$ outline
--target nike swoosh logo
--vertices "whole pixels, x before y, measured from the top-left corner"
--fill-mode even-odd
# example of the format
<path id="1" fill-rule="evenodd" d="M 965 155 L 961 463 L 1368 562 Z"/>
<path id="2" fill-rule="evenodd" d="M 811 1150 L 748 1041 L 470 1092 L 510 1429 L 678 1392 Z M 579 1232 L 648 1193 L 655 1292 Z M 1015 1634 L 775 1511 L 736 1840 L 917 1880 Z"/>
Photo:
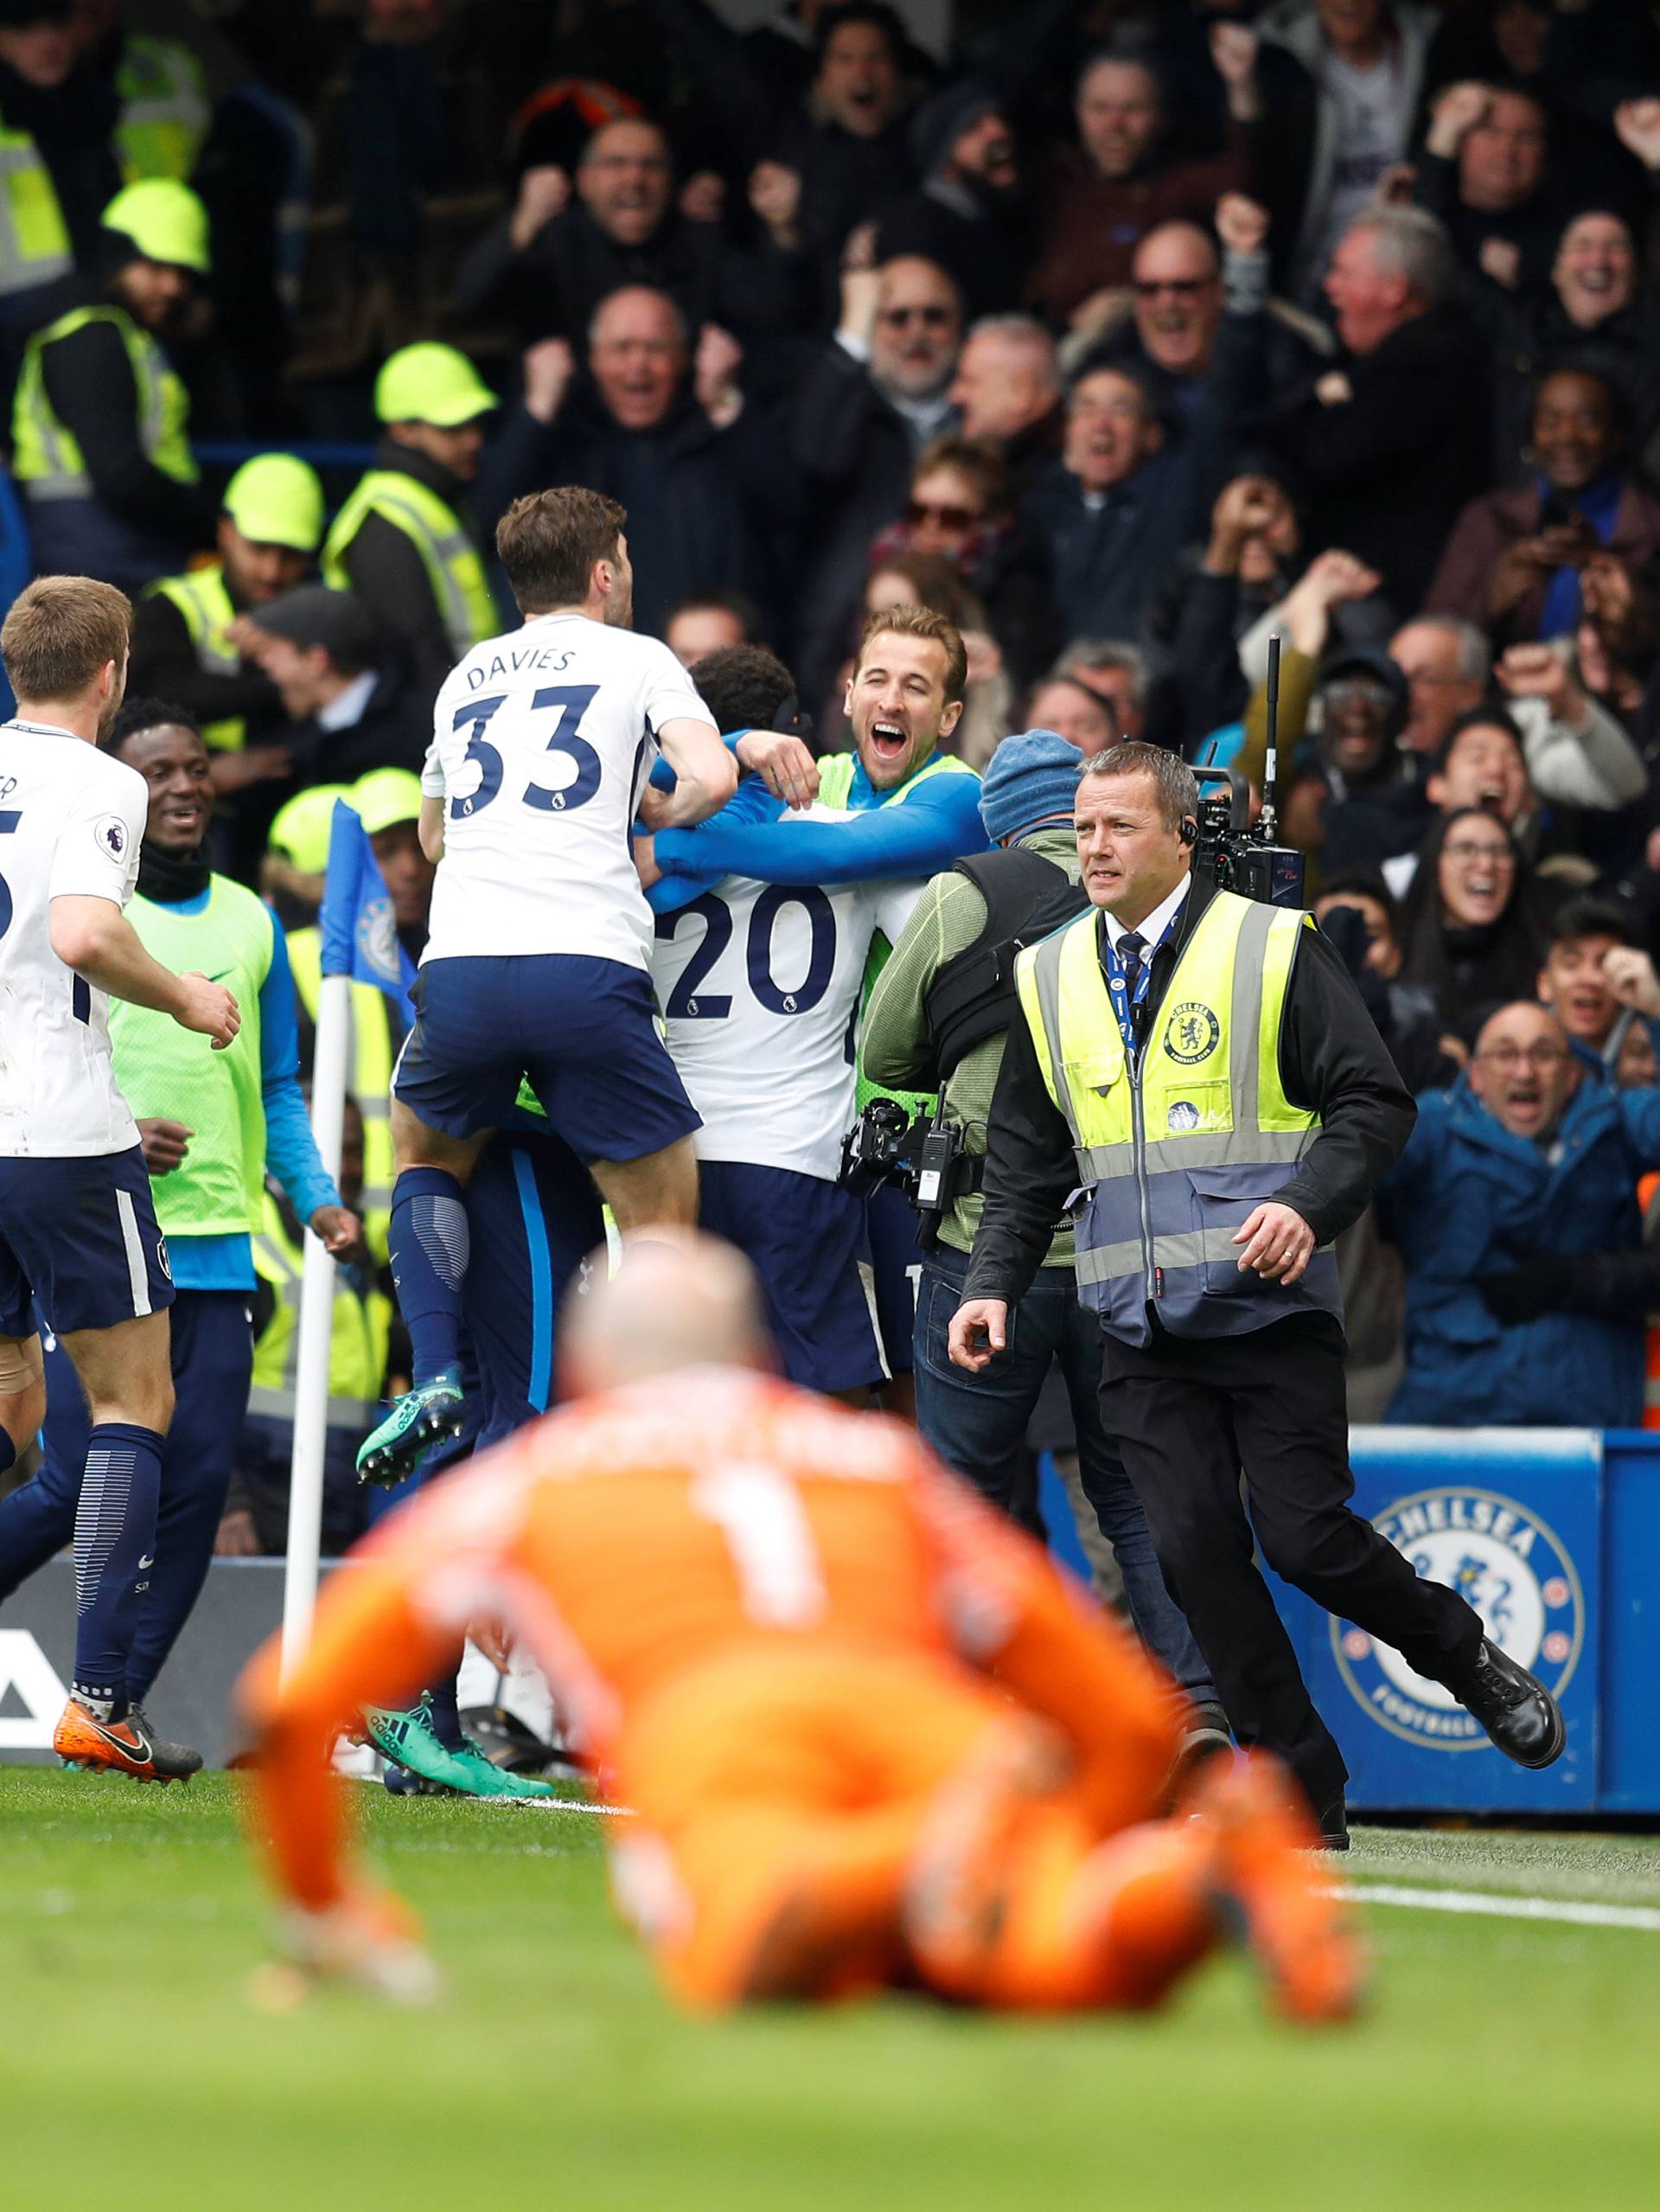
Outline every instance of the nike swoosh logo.
<path id="1" fill-rule="evenodd" d="M 154 1564 L 154 1555 L 143 1558 L 137 1563 L 139 1570 L 147 1569 Z"/>
<path id="2" fill-rule="evenodd" d="M 88 1723 L 105 1743 L 128 1759 L 137 1755 L 141 1760 L 153 1763 L 154 1750 L 142 1727 L 130 1717 L 126 1724 L 132 1729 L 132 1740 L 125 1739 L 87 1715 Z"/>
<path id="3" fill-rule="evenodd" d="M 206 980 L 212 981 L 221 981 L 226 980 L 233 975 L 235 971 L 232 970 L 219 971 L 208 975 Z"/>

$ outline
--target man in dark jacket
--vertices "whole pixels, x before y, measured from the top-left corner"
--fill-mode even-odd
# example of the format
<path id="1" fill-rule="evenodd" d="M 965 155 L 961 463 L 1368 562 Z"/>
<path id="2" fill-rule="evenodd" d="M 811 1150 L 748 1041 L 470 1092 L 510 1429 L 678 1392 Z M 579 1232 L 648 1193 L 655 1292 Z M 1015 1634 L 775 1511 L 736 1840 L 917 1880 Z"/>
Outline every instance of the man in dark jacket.
<path id="1" fill-rule="evenodd" d="M 1057 605 L 1067 636 L 1090 631 L 1133 637 L 1164 569 L 1186 537 L 1193 504 L 1188 453 L 1166 450 L 1166 429 L 1144 384 L 1126 370 L 1101 367 L 1082 375 L 1069 393 L 1063 455 L 1028 495 L 1023 517 L 1041 533 L 1049 548 Z"/>
<path id="2" fill-rule="evenodd" d="M 821 700 L 853 642 L 840 627 L 864 584 L 873 538 L 897 518 L 905 500 L 912 463 L 928 443 L 957 425 L 949 393 L 961 339 L 961 308 L 955 285 L 937 265 L 910 255 L 876 268 L 848 267 L 842 271 L 840 316 L 834 338 L 815 355 L 789 409 L 788 432 L 795 464 L 803 478 L 813 527 L 811 548 L 797 597 L 796 649 L 792 660 L 808 701 Z"/>
<path id="3" fill-rule="evenodd" d="M 274 815 L 295 791 L 312 783 L 348 783 L 371 770 L 392 767 L 418 773 L 431 737 L 431 697 L 410 679 L 397 651 L 357 595 L 311 584 L 247 611 L 237 627 L 245 651 L 276 687 L 289 720 L 272 737 L 290 766 L 287 778 L 265 782 L 244 795 L 234 825 L 235 856 L 245 876 L 251 880 Z"/>
<path id="4" fill-rule="evenodd" d="M 563 170 L 547 167 L 527 169 L 514 210 L 472 250 L 457 278 L 457 297 L 463 305 L 506 312 L 523 345 L 555 335 L 580 344 L 599 303 L 623 285 L 649 285 L 669 294 L 693 329 L 713 320 L 752 341 L 781 333 L 807 306 L 801 256 L 779 247 L 764 225 L 754 247 L 739 247 L 719 223 L 689 221 L 674 205 L 674 169 L 668 143 L 657 124 L 629 118 L 603 125 L 590 139 L 576 168 L 574 203 Z"/>
<path id="5" fill-rule="evenodd" d="M 747 403 L 737 380 L 743 352 L 729 334 L 710 324 L 699 335 L 694 364 L 680 310 L 666 293 L 634 284 L 610 295 L 592 319 L 584 376 L 578 378 L 574 356 L 555 341 L 535 351 L 523 408 L 509 424 L 491 465 L 494 506 L 551 482 L 578 482 L 628 507 L 636 629 L 661 636 L 673 609 L 695 592 L 737 591 L 779 612 L 796 510 L 788 458 L 758 409 Z"/>
<path id="6" fill-rule="evenodd" d="M 1447 301 L 1452 277 L 1452 258 L 1442 227 L 1421 209 L 1400 208 L 1368 212 L 1351 226 L 1339 245 L 1325 283 L 1346 357 L 1272 408 L 1262 425 L 1265 437 L 1308 494 L 1310 543 L 1343 546 L 1382 575 L 1385 595 L 1401 617 L 1421 604 L 1439 551 L 1460 508 L 1484 483 L 1491 434 L 1485 360 L 1472 326 Z"/>
<path id="7" fill-rule="evenodd" d="M 1480 1618 L 1452 1590 L 1418 1577 L 1403 1555 L 1350 1510 L 1341 1303 L 1330 1242 L 1357 1218 L 1411 1132 L 1414 1111 L 1341 959 L 1304 917 L 1253 905 L 1192 878 L 1197 793 L 1191 772 L 1159 748 L 1119 745 L 1089 764 L 1074 808 L 1086 890 L 1095 908 L 1025 954 L 1016 965 L 1022 1019 L 1012 1025 L 989 1118 L 983 1215 L 949 1339 L 954 1362 L 977 1373 L 1006 1346 L 1010 1313 L 1046 1254 L 1056 1214 L 1073 1186 L 1079 1295 L 1102 1327 L 1102 1416 L 1143 1499 L 1166 1581 L 1188 1617 L 1238 1736 L 1275 1751 L 1297 1772 L 1331 1844 L 1346 1843 L 1344 1760 L 1303 1685 L 1288 1637 L 1253 1561 L 1253 1535 L 1273 1569 L 1322 1605 L 1401 1650 L 1415 1669 L 1449 1687 L 1511 1758 L 1541 1767 L 1561 1755 L 1561 1716 L 1541 1685 L 1484 1638 Z M 1277 1045 L 1272 1058 L 1253 1050 L 1264 1028 Z M 1248 1522 L 1239 1495 L 1242 1466 L 1252 1505 Z"/>
<path id="8" fill-rule="evenodd" d="M 957 285 L 967 314 L 975 316 L 1012 310 L 1017 304 L 1030 253 L 1029 225 L 1021 196 L 1014 137 L 1004 100 L 985 86 L 971 84 L 941 95 L 920 113 L 911 129 L 923 182 L 891 208 L 878 224 L 876 249 L 878 263 L 903 255 L 918 255 L 944 268 Z"/>
<path id="9" fill-rule="evenodd" d="M 1641 1237 L 1636 1185 L 1642 1172 L 1660 1164 L 1660 1090 L 1615 1090 L 1593 1055 L 1571 1047 L 1554 1014 L 1529 1001 L 1504 1007 L 1483 1026 L 1469 1069 L 1452 1090 L 1421 1098 L 1417 1127 L 1382 1188 L 1407 1264 L 1406 1374 L 1388 1410 L 1389 1421 L 1447 1425 L 1638 1426 L 1644 1407 L 1644 1327 L 1640 1306 L 1617 1320 L 1595 1310 L 1547 1310 L 1519 1291 L 1543 1264 L 1566 1278 L 1575 1260 L 1637 1251 Z"/>

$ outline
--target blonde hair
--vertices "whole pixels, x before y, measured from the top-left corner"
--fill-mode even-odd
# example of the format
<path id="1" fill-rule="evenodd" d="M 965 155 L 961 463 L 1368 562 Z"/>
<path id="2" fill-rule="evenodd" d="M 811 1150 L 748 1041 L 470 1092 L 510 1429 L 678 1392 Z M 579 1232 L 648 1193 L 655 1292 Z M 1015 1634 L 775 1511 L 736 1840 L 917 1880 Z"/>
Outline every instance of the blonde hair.
<path id="1" fill-rule="evenodd" d="M 19 701 L 63 701 L 76 699 L 87 690 L 105 664 L 124 665 L 131 637 L 132 608 L 125 595 L 110 585 L 87 577 L 55 575 L 35 579 L 16 598 L 0 629 L 0 659 Z"/>

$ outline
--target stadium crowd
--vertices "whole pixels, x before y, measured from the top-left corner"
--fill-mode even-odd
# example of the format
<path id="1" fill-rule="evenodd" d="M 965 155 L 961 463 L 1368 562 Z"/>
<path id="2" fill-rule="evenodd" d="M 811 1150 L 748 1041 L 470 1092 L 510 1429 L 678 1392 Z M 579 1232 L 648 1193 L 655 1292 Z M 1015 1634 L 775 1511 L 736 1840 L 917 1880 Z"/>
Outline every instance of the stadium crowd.
<path id="1" fill-rule="evenodd" d="M 741 33 L 702 0 L 242 0 L 199 17 L 119 0 L 0 0 L 0 372 L 11 389 L 0 593 L 54 572 L 101 579 L 134 601 L 128 706 L 108 744 L 149 783 L 139 898 L 189 916 L 227 878 L 227 946 L 277 919 L 250 961 L 265 1093 L 252 1231 L 253 1377 L 215 1535 L 221 1553 L 282 1548 L 304 1224 L 339 1253 L 325 1538 L 341 1549 L 363 1523 L 354 1461 L 379 1409 L 423 1364 L 387 1263 L 394 1163 L 387 1101 L 407 1022 L 393 998 L 354 983 L 348 1138 L 336 1190 L 295 1128 L 319 1004 L 322 877 L 335 800 L 361 815 L 411 960 L 425 949 L 437 871 L 421 824 L 435 704 L 456 663 L 518 620 L 496 526 L 544 486 L 583 486 L 625 512 L 635 630 L 666 643 L 731 749 L 736 793 L 704 818 L 644 815 L 633 854 L 656 919 L 651 973 L 673 1061 L 698 1113 L 703 1220 L 757 1261 L 791 1379 L 914 1415 L 939 1452 L 1031 1523 L 1029 1437 L 1076 1469 L 1142 1632 L 1204 1712 L 1216 1697 L 1077 1390 L 1060 1402 L 1069 1294 L 992 1468 L 942 1350 L 977 1218 L 969 1196 L 925 1253 L 903 1199 L 838 1180 L 855 1077 L 843 1045 L 880 964 L 857 1095 L 931 1091 L 919 1008 L 941 966 L 984 933 L 954 864 L 1027 840 L 1076 884 L 1069 796 L 1082 758 L 1130 740 L 1262 783 L 1268 637 L 1280 636 L 1280 825 L 1420 1115 L 1375 1204 L 1342 1240 L 1351 1417 L 1452 1423 L 1660 1423 L 1660 988 L 1652 957 L 1660 906 L 1660 29 L 1623 0 L 1273 0 L 1267 6 L 1066 0 L 959 9 L 948 52 L 897 8 L 799 0 Z M 496 1156 L 502 1232 L 579 1256 L 597 1241 L 597 1198 L 576 1160 L 522 1114 Z M 159 1215 L 175 1249 L 215 1225 L 187 1176 L 194 1128 L 133 1093 Z M 974 1155 L 995 1071 L 955 1076 Z M 487 715 L 444 698 L 488 772 Z M 532 1346 L 517 1398 L 546 1406 L 553 1384 Z M 33 1567 L 0 1523 L 0 1590 Z M 184 1270 L 180 1288 L 241 1301 L 238 1281 Z"/>

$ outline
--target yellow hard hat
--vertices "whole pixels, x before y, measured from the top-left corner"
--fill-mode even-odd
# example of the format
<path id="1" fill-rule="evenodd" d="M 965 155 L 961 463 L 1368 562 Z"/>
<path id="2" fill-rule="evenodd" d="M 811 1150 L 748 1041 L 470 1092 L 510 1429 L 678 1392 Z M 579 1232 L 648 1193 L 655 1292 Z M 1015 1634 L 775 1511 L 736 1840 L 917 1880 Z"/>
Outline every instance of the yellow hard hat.
<path id="1" fill-rule="evenodd" d="M 223 508 L 242 536 L 257 543 L 278 545 L 310 554 L 315 553 L 323 539 L 323 489 L 315 470 L 295 455 L 274 451 L 251 458 L 233 476 L 224 495 Z"/>
<path id="2" fill-rule="evenodd" d="M 157 262 L 182 266 L 202 274 L 210 269 L 208 213 L 201 201 L 186 184 L 173 179 L 152 178 L 129 184 L 104 208 L 99 221 L 104 228 L 128 237 L 139 255 Z"/>
<path id="3" fill-rule="evenodd" d="M 342 784 L 324 784 L 304 789 L 284 804 L 273 819 L 268 834 L 268 849 L 286 856 L 297 868 L 307 873 L 321 874 L 326 869 L 335 803 L 339 798 L 352 803 L 351 788 Z"/>
<path id="4" fill-rule="evenodd" d="M 419 421 L 450 429 L 472 421 L 500 404 L 466 356 L 450 346 L 432 341 L 410 344 L 388 357 L 378 374 L 374 393 L 376 414 L 380 422 Z"/>
<path id="5" fill-rule="evenodd" d="M 365 772 L 344 796 L 359 814 L 366 832 L 372 835 L 400 822 L 418 821 L 423 794 L 419 777 L 408 769 L 388 765 Z"/>

